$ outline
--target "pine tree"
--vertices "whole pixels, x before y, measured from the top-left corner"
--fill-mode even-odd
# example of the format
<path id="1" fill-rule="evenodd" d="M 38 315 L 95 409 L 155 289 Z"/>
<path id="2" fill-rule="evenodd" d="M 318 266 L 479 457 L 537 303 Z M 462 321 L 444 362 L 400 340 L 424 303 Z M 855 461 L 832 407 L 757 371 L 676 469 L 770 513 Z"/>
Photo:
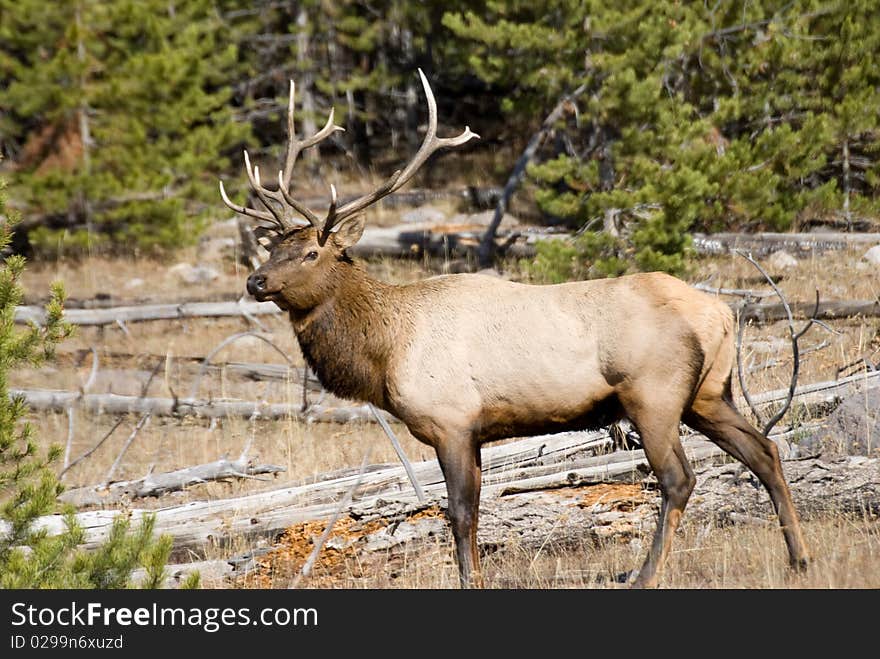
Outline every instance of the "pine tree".
<path id="1" fill-rule="evenodd" d="M 545 151 L 545 161 L 529 170 L 539 188 L 535 199 L 548 216 L 586 230 L 579 242 L 566 248 L 543 246 L 538 271 L 547 272 L 551 262 L 558 262 L 560 276 L 618 271 L 621 258 L 639 269 L 684 270 L 691 231 L 763 229 L 783 230 L 815 217 L 877 215 L 878 85 L 877 57 L 880 21 L 870 1 L 829 5 L 820 2 L 682 3 L 671 0 L 648 3 L 626 0 L 616 3 L 580 2 L 555 15 L 548 3 L 490 3 L 488 16 L 460 13 L 447 15 L 445 22 L 461 38 L 472 42 L 469 58 L 480 77 L 500 87 L 511 122 L 534 117 L 534 105 L 548 107 L 553 98 L 584 82 L 588 88 L 580 103 L 579 122 L 559 127 L 564 138 Z M 581 259 L 610 260 L 600 268 L 572 264 Z M 598 242 L 588 234 L 596 230 L 610 232 L 612 238 Z M 553 30 L 565 40 L 554 40 Z"/>
<path id="2" fill-rule="evenodd" d="M 78 228 L 67 239 L 93 248 L 109 240 L 118 245 L 173 247 L 192 240 L 216 204 L 216 178 L 229 164 L 224 155 L 247 135 L 247 127 L 232 120 L 228 74 L 236 60 L 236 49 L 229 42 L 209 0 L 173 4 L 158 0 L 80 0 L 46 5 L 29 0 L 0 0 L 0 75 L 7 85 L 0 95 L 0 108 L 7 117 L 4 150 L 15 152 L 17 167 L 10 187 L 18 202 L 25 204 L 27 216 L 43 217 L 42 230 L 33 233 L 38 242 L 53 244 L 59 233 L 47 227 Z"/>

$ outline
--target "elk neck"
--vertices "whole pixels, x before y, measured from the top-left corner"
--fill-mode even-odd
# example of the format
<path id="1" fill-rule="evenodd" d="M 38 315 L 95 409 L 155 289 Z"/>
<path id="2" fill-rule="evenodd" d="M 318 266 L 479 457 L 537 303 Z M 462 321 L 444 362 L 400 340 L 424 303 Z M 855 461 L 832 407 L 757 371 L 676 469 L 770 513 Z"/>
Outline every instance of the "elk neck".
<path id="1" fill-rule="evenodd" d="M 337 263 L 327 277 L 320 300 L 310 309 L 290 309 L 290 319 L 300 347 L 307 362 L 327 390 L 340 397 L 370 402 L 379 406 L 384 405 L 386 377 L 393 346 L 404 326 L 403 311 L 394 307 L 397 287 L 371 278 L 359 264 L 345 260 Z"/>

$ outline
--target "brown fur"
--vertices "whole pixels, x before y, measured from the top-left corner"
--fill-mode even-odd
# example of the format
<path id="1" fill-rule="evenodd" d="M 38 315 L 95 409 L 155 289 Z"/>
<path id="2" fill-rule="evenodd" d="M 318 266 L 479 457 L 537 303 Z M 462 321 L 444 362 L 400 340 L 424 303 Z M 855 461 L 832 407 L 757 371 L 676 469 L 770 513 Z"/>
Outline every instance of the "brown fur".
<path id="1" fill-rule="evenodd" d="M 490 440 L 605 425 L 626 415 L 636 426 L 664 497 L 655 540 L 635 585 L 654 586 L 695 480 L 679 440 L 678 429 L 682 418 L 750 467 L 767 487 L 782 523 L 793 566 L 804 566 L 807 555 L 774 444 L 751 427 L 735 410 L 730 400 L 730 376 L 734 358 L 732 313 L 724 304 L 668 275 L 655 273 L 551 286 L 531 286 L 478 275 L 448 275 L 398 287 L 377 281 L 346 256 L 345 249 L 360 239 L 363 219 L 347 223 L 321 247 L 312 227 L 293 231 L 276 245 L 269 260 L 249 278 L 248 287 L 259 299 L 271 299 L 287 310 L 304 355 L 326 388 L 337 395 L 371 402 L 398 416 L 417 438 L 435 448 L 448 485 L 449 510 L 463 585 L 480 585 L 476 535 L 480 482 L 479 445 Z"/>

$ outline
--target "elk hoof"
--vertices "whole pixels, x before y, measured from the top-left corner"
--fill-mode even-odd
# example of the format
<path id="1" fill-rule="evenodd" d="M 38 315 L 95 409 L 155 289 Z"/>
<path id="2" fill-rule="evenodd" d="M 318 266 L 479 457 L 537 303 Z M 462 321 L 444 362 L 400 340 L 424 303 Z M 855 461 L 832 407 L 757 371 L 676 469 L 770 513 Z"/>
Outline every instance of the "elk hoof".
<path id="1" fill-rule="evenodd" d="M 809 565 L 809 560 L 806 558 L 798 558 L 790 561 L 790 566 L 792 570 L 796 573 L 800 574 L 804 574 L 807 570 Z"/>

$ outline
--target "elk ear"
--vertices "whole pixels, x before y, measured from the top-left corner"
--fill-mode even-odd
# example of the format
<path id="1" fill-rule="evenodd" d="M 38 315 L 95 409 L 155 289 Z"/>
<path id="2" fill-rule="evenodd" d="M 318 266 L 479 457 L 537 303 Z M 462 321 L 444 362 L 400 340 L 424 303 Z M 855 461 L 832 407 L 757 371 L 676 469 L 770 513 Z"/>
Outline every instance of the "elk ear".
<path id="1" fill-rule="evenodd" d="M 342 224 L 337 231 L 332 234 L 334 242 L 340 249 L 346 249 L 356 244 L 362 235 L 365 227 L 365 214 L 358 214 Z"/>

